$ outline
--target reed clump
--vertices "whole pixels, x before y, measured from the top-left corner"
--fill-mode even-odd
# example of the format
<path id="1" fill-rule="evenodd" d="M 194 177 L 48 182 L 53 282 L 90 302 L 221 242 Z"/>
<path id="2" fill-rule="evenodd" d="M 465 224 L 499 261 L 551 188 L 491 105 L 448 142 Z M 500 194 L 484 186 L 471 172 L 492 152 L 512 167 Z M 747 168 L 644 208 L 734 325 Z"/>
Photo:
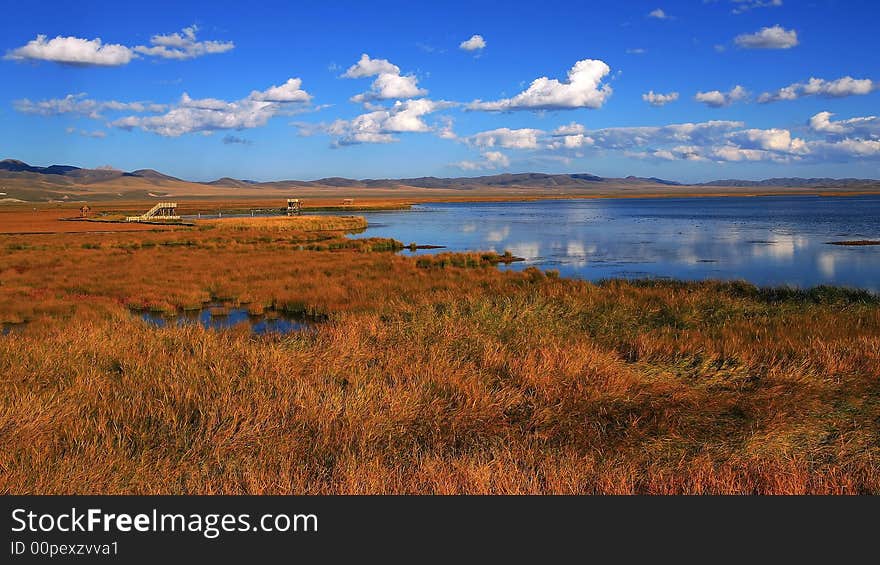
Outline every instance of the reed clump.
<path id="1" fill-rule="evenodd" d="M 349 232 L 367 229 L 367 222 L 363 216 L 326 216 L 302 215 L 300 216 L 284 216 L 233 218 L 223 218 L 198 221 L 198 226 L 226 230 L 258 230 L 274 232 L 303 231 L 340 231 Z"/>

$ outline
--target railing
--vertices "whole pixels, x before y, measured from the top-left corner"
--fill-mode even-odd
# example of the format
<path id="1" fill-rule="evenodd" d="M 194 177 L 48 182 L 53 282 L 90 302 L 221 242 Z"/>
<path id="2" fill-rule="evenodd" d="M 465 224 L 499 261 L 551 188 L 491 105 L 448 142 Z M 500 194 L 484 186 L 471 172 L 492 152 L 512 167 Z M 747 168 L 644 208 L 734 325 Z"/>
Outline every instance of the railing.
<path id="1" fill-rule="evenodd" d="M 151 220 L 149 219 L 179 220 L 181 216 L 175 215 L 177 203 L 171 202 L 160 202 L 155 205 L 148 211 L 144 214 L 139 216 L 131 216 L 126 218 L 126 221 L 133 222 Z"/>

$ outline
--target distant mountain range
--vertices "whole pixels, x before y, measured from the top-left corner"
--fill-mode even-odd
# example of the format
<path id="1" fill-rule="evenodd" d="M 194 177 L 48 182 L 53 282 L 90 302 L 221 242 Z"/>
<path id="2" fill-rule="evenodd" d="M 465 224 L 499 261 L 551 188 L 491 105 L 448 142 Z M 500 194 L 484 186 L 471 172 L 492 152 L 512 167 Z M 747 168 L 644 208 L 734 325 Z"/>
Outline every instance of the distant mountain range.
<path id="1" fill-rule="evenodd" d="M 21 161 L 12 159 L 0 160 L 0 178 L 9 178 L 2 172 L 11 173 L 32 173 L 40 175 L 55 175 L 74 179 L 78 182 L 85 184 L 110 181 L 123 177 L 133 177 L 156 180 L 180 181 L 181 179 L 167 175 L 151 169 L 142 169 L 130 172 L 126 172 L 110 168 L 88 169 L 67 165 L 52 165 L 47 167 L 33 166 Z"/>
<path id="2" fill-rule="evenodd" d="M 497 192 L 506 191 L 524 195 L 530 191 L 557 194 L 568 192 L 574 194 L 597 193 L 608 194 L 644 191 L 660 194 L 676 187 L 683 192 L 697 192 L 696 187 L 712 187 L 744 189 L 757 188 L 880 190 L 880 180 L 869 179 L 795 178 L 775 178 L 757 181 L 729 179 L 691 185 L 653 177 L 608 178 L 585 173 L 567 174 L 524 173 L 452 178 L 425 177 L 396 179 L 354 179 L 334 177 L 310 181 L 292 180 L 261 182 L 224 177 L 210 182 L 195 182 L 183 180 L 151 169 L 141 169 L 129 172 L 110 168 L 88 169 L 67 165 L 33 166 L 19 160 L 8 159 L 0 161 L 0 200 L 18 199 L 32 201 L 59 199 L 135 196 L 150 197 L 179 195 L 186 196 L 215 196 L 228 194 L 227 189 L 234 190 L 236 195 L 258 197 L 263 193 L 295 192 L 310 189 L 324 191 L 331 189 L 419 189 Z"/>
<path id="3" fill-rule="evenodd" d="M 698 186 L 750 187 L 795 187 L 818 188 L 846 188 L 872 186 L 880 186 L 880 180 L 870 179 L 846 178 L 837 179 L 833 178 L 814 178 L 784 177 L 782 178 L 773 178 L 755 181 L 732 179 L 718 180 L 699 184 Z"/>

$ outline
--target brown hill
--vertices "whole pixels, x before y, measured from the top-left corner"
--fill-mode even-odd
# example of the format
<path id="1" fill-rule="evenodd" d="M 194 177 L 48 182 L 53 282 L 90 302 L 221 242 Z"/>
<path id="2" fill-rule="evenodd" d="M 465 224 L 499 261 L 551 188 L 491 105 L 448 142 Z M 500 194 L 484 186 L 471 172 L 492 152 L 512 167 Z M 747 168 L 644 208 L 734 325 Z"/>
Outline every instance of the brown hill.
<path id="1" fill-rule="evenodd" d="M 30 201 L 152 199 L 157 197 L 262 199 L 289 196 L 303 196 L 327 198 L 372 196 L 390 198 L 441 198 L 561 196 L 612 196 L 728 194 L 771 194 L 828 190 L 836 192 L 880 191 L 880 181 L 869 179 L 770 179 L 762 181 L 724 180 L 696 185 L 687 185 L 654 177 L 607 178 L 589 174 L 506 173 L 486 176 L 449 178 L 429 177 L 394 179 L 355 179 L 332 177 L 310 181 L 292 180 L 261 182 L 225 177 L 209 182 L 191 182 L 150 169 L 141 169 L 130 172 L 111 169 L 89 169 L 68 165 L 34 166 L 19 160 L 7 159 L 0 162 L 0 199 Z"/>

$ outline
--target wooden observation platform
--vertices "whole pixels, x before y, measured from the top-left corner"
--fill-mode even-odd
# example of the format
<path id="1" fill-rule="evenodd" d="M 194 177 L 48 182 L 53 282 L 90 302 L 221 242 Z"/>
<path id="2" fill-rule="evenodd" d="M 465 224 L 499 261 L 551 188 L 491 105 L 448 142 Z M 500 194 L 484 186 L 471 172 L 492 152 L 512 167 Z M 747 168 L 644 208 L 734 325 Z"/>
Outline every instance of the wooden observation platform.
<path id="1" fill-rule="evenodd" d="M 159 202 L 143 215 L 126 217 L 126 221 L 131 222 L 181 220 L 180 216 L 176 214 L 177 203 L 171 202 Z"/>

